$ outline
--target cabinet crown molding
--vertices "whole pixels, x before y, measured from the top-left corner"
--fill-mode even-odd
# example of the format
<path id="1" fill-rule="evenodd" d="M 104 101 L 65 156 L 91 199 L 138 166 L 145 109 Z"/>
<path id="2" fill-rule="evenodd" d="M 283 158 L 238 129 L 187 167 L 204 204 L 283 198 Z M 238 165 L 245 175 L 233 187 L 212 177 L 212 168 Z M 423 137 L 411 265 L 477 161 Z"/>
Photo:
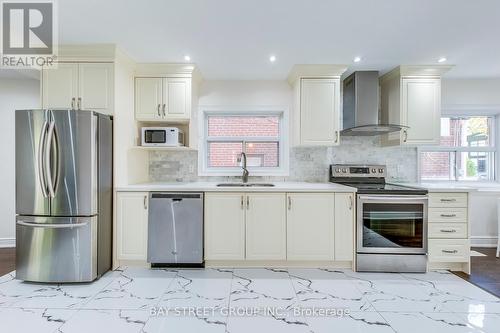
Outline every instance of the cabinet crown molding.
<path id="1" fill-rule="evenodd" d="M 339 78 L 347 70 L 348 66 L 346 65 L 320 64 L 299 64 L 293 66 L 288 77 L 288 82 L 292 85 L 300 78 Z"/>
<path id="2" fill-rule="evenodd" d="M 431 77 L 438 78 L 440 77 L 452 69 L 455 65 L 401 65 L 392 70 L 380 77 L 381 82 L 392 79 L 396 77 Z"/>
<path id="3" fill-rule="evenodd" d="M 201 74 L 198 68 L 195 64 L 171 63 L 139 63 L 136 65 L 135 76 L 138 77 L 176 77 L 191 78 L 196 81 L 201 80 Z"/>
<path id="4" fill-rule="evenodd" d="M 117 56 L 118 50 L 117 46 L 114 44 L 87 44 L 83 45 L 77 44 L 68 44 L 64 45 L 58 45 L 58 54 L 56 60 L 59 62 L 114 62 Z"/>

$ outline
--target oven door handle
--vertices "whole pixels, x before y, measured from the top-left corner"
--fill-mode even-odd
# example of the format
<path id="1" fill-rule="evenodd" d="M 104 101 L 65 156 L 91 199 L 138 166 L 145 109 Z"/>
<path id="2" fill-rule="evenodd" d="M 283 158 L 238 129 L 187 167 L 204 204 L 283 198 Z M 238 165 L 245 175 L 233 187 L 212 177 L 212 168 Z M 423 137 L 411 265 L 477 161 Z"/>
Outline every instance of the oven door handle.
<path id="1" fill-rule="evenodd" d="M 424 200 L 428 200 L 427 196 L 412 196 L 408 195 L 402 196 L 386 196 L 388 195 L 370 196 L 360 195 L 357 197 L 361 200 L 385 201 L 387 200 L 396 201 L 407 201 Z"/>

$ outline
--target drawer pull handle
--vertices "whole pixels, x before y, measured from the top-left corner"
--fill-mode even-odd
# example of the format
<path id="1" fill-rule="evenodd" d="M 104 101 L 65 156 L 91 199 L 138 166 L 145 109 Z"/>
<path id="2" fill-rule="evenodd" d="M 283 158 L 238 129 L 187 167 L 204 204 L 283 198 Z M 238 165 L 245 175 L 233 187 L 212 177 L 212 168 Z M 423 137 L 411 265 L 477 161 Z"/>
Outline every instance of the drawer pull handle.
<path id="1" fill-rule="evenodd" d="M 440 214 L 441 217 L 445 217 L 450 218 L 456 217 L 456 214 Z"/>
<path id="2" fill-rule="evenodd" d="M 440 232 L 447 233 L 454 233 L 457 231 L 454 229 L 441 229 Z"/>
<path id="3" fill-rule="evenodd" d="M 442 250 L 443 253 L 454 254 L 458 252 L 457 250 Z"/>
<path id="4" fill-rule="evenodd" d="M 456 199 L 453 198 L 449 199 L 445 199 L 443 198 L 439 200 L 442 202 L 456 202 Z"/>

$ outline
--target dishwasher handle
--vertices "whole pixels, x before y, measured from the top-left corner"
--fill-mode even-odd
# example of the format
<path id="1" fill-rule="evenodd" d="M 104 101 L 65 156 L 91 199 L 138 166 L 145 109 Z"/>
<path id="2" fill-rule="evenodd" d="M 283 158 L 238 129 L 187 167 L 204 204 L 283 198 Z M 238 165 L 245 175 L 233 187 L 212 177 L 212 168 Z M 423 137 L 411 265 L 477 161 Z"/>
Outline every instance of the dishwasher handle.
<path id="1" fill-rule="evenodd" d="M 202 199 L 202 194 L 200 193 L 177 193 L 157 192 L 152 192 L 151 194 L 151 198 L 154 199 L 171 199 L 174 201 L 181 201 L 184 199 Z"/>

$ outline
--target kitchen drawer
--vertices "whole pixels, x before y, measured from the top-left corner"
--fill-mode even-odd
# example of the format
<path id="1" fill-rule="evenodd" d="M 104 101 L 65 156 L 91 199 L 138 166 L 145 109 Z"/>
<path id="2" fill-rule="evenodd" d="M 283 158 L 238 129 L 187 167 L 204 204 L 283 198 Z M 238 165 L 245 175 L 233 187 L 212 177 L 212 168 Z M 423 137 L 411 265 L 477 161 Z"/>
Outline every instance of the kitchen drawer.
<path id="1" fill-rule="evenodd" d="M 467 223 L 467 208 L 429 208 L 429 215 L 428 217 L 429 223 L 451 222 L 460 223 Z"/>
<path id="2" fill-rule="evenodd" d="M 459 207 L 466 208 L 468 207 L 467 198 L 467 193 L 429 193 L 429 207 Z"/>
<path id="3" fill-rule="evenodd" d="M 468 239 L 429 239 L 429 262 L 468 262 L 470 258 L 470 247 Z"/>
<path id="4" fill-rule="evenodd" d="M 452 239 L 457 238 L 467 238 L 467 234 L 468 234 L 467 230 L 468 226 L 467 223 L 430 223 L 428 226 L 428 238 L 448 238 Z"/>

